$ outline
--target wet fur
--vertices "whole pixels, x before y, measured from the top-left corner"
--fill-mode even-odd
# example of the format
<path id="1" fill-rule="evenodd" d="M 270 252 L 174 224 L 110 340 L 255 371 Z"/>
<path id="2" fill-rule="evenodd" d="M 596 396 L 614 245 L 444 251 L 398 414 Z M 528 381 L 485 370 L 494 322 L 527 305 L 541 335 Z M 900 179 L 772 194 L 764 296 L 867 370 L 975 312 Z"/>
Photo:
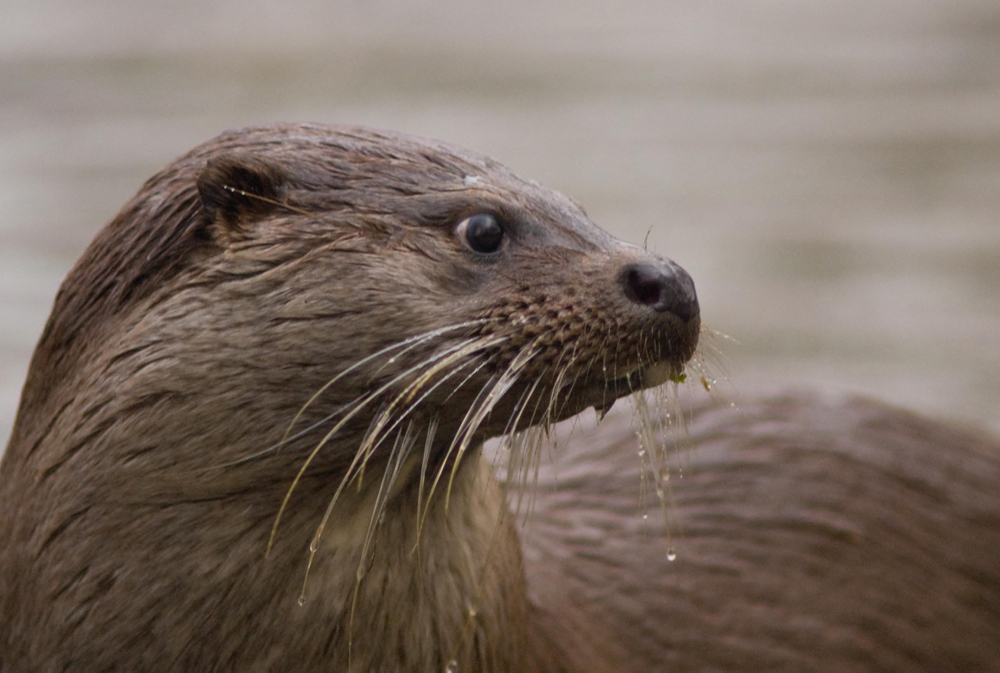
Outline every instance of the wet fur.
<path id="1" fill-rule="evenodd" d="M 547 424 L 623 394 L 605 380 L 667 358 L 680 364 L 697 342 L 697 320 L 675 333 L 668 317 L 651 321 L 627 302 L 607 299 L 622 264 L 651 256 L 596 229 L 576 205 L 482 157 L 437 144 L 379 132 L 303 125 L 265 127 L 226 134 L 184 156 L 151 180 L 93 243 L 66 279 L 34 356 L 3 467 L 0 507 L 19 514 L 0 523 L 7 546 L 0 558 L 5 587 L 0 608 L 5 666 L 53 668 L 78 667 L 267 669 L 442 670 L 453 660 L 465 670 L 524 670 L 536 663 L 519 545 L 498 484 L 479 456 L 483 439 L 532 424 Z M 453 231 L 460 219 L 487 210 L 505 218 L 512 251 L 485 259 L 466 249 Z M 562 291 L 568 273 L 581 274 L 578 299 Z M 591 322 L 582 333 L 573 315 Z"/>
<path id="2" fill-rule="evenodd" d="M 671 482 L 675 506 L 669 513 L 676 561 L 667 560 L 663 526 L 653 499 L 645 521 L 635 494 L 640 479 L 630 413 L 613 414 L 595 429 L 564 439 L 556 461 L 542 469 L 534 511 L 522 537 L 532 601 L 556 618 L 578 612 L 580 621 L 601 624 L 600 642 L 618 644 L 613 661 L 624 671 L 998 671 L 1000 632 L 1000 441 L 978 430 L 938 422 L 864 398 L 819 395 L 801 392 L 745 399 L 736 407 L 709 401 L 687 409 L 687 432 L 668 433 L 666 444 L 673 449 Z"/>

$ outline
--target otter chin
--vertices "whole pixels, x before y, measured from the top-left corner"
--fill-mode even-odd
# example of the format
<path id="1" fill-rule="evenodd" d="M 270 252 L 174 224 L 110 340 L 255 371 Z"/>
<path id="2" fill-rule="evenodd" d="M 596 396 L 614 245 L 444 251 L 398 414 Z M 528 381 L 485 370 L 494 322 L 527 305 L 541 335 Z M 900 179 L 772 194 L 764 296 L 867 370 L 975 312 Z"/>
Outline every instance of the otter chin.
<path id="1" fill-rule="evenodd" d="M 63 283 L 34 354 L 0 473 L 0 670 L 210 670 L 451 671 L 848 670 L 866 660 L 881 670 L 913 670 L 913 664 L 989 662 L 1000 630 L 1000 451 L 995 440 L 867 401 L 788 395 L 747 402 L 741 409 L 688 406 L 686 434 L 679 441 L 644 405 L 610 414 L 598 428 L 566 438 L 555 424 L 592 407 L 602 417 L 619 398 L 682 379 L 702 335 L 695 282 L 676 262 L 605 234 L 574 201 L 516 175 L 487 157 L 433 141 L 355 127 L 276 125 L 227 132 L 187 153 L 153 177 L 97 236 Z M 652 442 L 695 448 L 670 493 L 676 549 L 650 533 L 642 489 L 662 491 L 670 473 L 649 474 L 640 457 Z M 503 436 L 514 453 L 502 481 L 483 444 Z M 533 507 L 521 523 L 510 486 L 530 489 Z M 536 437 L 550 433 L 558 440 L 558 461 L 545 464 Z M 932 592 L 934 609 L 907 601 Z M 946 552 L 944 560 L 916 552 L 932 546 Z"/>

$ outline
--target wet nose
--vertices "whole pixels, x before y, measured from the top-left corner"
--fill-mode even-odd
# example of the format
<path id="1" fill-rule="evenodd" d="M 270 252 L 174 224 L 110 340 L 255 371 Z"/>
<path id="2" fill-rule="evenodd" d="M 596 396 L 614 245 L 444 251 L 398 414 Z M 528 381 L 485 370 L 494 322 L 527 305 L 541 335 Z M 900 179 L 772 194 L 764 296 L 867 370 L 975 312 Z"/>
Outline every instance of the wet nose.
<path id="1" fill-rule="evenodd" d="M 638 305 L 649 307 L 659 312 L 671 312 L 686 323 L 698 316 L 700 311 L 693 280 L 687 272 L 669 260 L 653 264 L 629 264 L 622 268 L 621 278 L 626 298 Z"/>

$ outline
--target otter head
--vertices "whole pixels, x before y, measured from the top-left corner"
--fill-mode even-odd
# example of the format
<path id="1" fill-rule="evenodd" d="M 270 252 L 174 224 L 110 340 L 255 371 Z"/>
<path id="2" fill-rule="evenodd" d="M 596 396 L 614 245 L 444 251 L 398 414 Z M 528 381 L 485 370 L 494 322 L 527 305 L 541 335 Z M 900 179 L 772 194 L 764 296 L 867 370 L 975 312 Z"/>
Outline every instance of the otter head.
<path id="1" fill-rule="evenodd" d="M 107 444 L 108 460 L 197 468 L 268 456 L 268 447 L 328 445 L 312 457 L 312 468 L 344 471 L 358 456 L 339 447 L 364 447 L 366 463 L 398 435 L 435 426 L 437 453 L 475 445 L 489 436 L 559 420 L 592 405 L 601 410 L 628 393 L 677 377 L 697 345 L 700 321 L 693 282 L 677 264 L 605 234 L 572 200 L 512 173 L 486 157 L 433 142 L 364 130 L 300 125 L 263 127 L 226 134 L 184 156 L 154 178 L 93 243 L 60 292 L 26 386 L 25 403 L 34 413 L 77 404 L 67 392 L 82 382 L 102 390 L 73 415 L 77 427 L 65 429 Z M 149 408 L 137 427 L 111 422 L 110 417 Z M 43 473 L 73 457 L 62 455 L 39 466 Z M 337 442 L 322 440 L 334 426 Z"/>
<path id="2" fill-rule="evenodd" d="M 205 306 L 240 306 L 252 337 L 239 357 L 265 365 L 269 375 L 294 373 L 299 385 L 287 387 L 287 410 L 348 434 L 365 434 L 354 460 L 368 460 L 395 435 L 435 425 L 440 451 L 460 453 L 487 437 L 560 420 L 592 405 L 603 411 L 621 396 L 678 377 L 699 340 L 699 309 L 691 277 L 673 262 L 612 238 L 592 223 L 577 205 L 558 193 L 519 178 L 493 160 L 440 144 L 358 130 L 339 132 L 301 127 L 283 137 L 280 153 L 244 140 L 239 150 L 211 155 L 197 179 L 205 227 L 218 252 L 198 273 L 219 279 L 198 286 L 223 294 Z M 245 300 L 224 298 L 238 288 Z"/>
<path id="3" fill-rule="evenodd" d="M 0 523 L 9 550 L 0 559 L 9 591 L 0 600 L 0 623 L 9 626 L 8 651 L 35 662 L 87 660 L 127 668 L 152 656 L 202 667 L 258 667 L 276 652 L 308 671 L 319 661 L 344 669 L 351 660 L 350 633 L 363 631 L 372 647 L 353 651 L 358 670 L 436 670 L 459 645 L 473 600 L 481 634 L 492 633 L 481 652 L 517 658 L 524 649 L 510 644 L 530 633 L 518 543 L 497 486 L 481 490 L 483 464 L 471 456 L 487 437 L 550 424 L 592 405 L 602 410 L 624 394 L 677 377 L 699 341 L 698 304 L 690 277 L 673 263 L 606 235 L 569 199 L 516 176 L 487 158 L 433 142 L 359 129 L 280 125 L 227 133 L 187 154 L 152 178 L 97 237 L 64 282 L 34 356 L 11 441 L 0 470 L 2 510 L 21 513 Z M 349 493 L 327 538 L 309 612 L 294 612 L 306 545 L 314 553 L 340 493 Z M 423 572 L 399 573 L 420 534 L 412 516 L 414 501 L 436 543 L 423 547 Z M 438 637 L 414 635 L 406 620 L 385 617 L 394 604 L 425 613 Z M 435 488 L 448 465 L 463 504 L 433 508 Z M 150 632 L 168 634 L 148 652 Z"/>

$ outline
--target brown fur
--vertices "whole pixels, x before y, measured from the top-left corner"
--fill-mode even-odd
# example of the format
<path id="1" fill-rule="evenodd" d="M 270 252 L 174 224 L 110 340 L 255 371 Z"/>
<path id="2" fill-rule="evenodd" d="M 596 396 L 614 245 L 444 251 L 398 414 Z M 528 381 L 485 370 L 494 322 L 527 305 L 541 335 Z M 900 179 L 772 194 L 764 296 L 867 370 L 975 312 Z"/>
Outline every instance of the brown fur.
<path id="1" fill-rule="evenodd" d="M 988 668 L 997 627 L 998 457 L 996 442 L 868 403 L 831 404 L 799 396 L 745 405 L 742 412 L 700 409 L 693 412 L 690 467 L 677 487 L 678 560 L 672 563 L 638 511 L 635 437 L 620 414 L 563 449 L 556 491 L 544 471 L 524 541 L 480 445 L 488 436 L 559 420 L 627 393 L 655 363 L 679 367 L 696 347 L 699 324 L 644 311 L 624 299 L 618 284 L 622 265 L 658 260 L 601 232 L 572 202 L 479 156 L 440 144 L 360 129 L 284 125 L 227 133 L 186 155 L 149 181 L 93 243 L 66 279 L 34 356 L 0 475 L 0 669 L 9 670 L 270 670 L 443 671 L 453 659 L 461 671 L 777 670 L 934 670 Z M 476 258 L 456 239 L 455 223 L 483 210 L 502 216 L 511 226 L 511 249 L 487 260 Z M 430 362 L 464 343 L 480 348 L 434 374 L 459 373 L 436 388 L 421 382 L 412 414 L 404 415 L 409 366 Z M 521 374 L 477 426 L 464 420 L 497 381 L 518 366 Z M 365 358 L 402 340 L 455 324 L 459 327 L 384 357 Z M 338 499 L 310 562 L 315 530 L 345 475 L 357 477 Z M 355 460 L 373 428 L 383 435 L 360 476 Z M 342 408 L 380 386 L 386 390 L 352 418 Z M 389 450 L 412 439 L 416 448 L 405 457 Z M 435 473 L 445 476 L 433 498 L 426 488 Z"/>
<path id="2" fill-rule="evenodd" d="M 525 412 L 519 426 L 550 422 L 621 395 L 642 368 L 664 360 L 679 365 L 695 348 L 699 325 L 638 307 L 626 299 L 617 280 L 622 264 L 656 259 L 601 232 L 574 204 L 484 158 L 438 144 L 368 131 L 303 125 L 266 127 L 225 134 L 183 157 L 149 181 L 93 243 L 66 279 L 34 356 L 14 429 L 0 472 L 0 511 L 15 513 L 0 522 L 2 658 L 6 669 L 223 669 L 442 670 L 453 660 L 464 670 L 529 670 L 540 640 L 531 627 L 519 545 L 499 487 L 478 455 L 483 438 L 506 431 L 518 408 Z M 482 257 L 465 248 L 454 231 L 459 220 L 478 212 L 494 212 L 506 221 L 510 245 L 500 254 Z M 310 541 L 345 474 L 351 478 L 311 559 Z M 371 361 L 372 353 L 444 326 L 452 329 Z M 362 472 L 356 461 L 371 430 L 384 430 Z M 353 416 L 341 410 L 374 389 L 385 392 Z M 411 448 L 409 441 L 428 446 L 403 460 L 391 447 Z M 464 345 L 478 349 L 455 360 L 441 355 Z M 380 498 L 382 477 L 400 471 L 389 484 L 392 498 Z M 503 382 L 509 394 L 484 404 Z M 299 421 L 288 442 L 281 441 L 293 419 Z M 337 422 L 342 425 L 330 442 L 322 438 Z M 563 290 L 570 274 L 576 294 Z M 471 424 L 467 411 L 483 410 Z"/>
<path id="3" fill-rule="evenodd" d="M 689 409 L 688 434 L 667 441 L 683 449 L 673 458 L 671 529 L 677 559 L 669 562 L 655 499 L 649 504 L 650 520 L 644 522 L 636 495 L 639 479 L 636 446 L 626 414 L 607 418 L 595 431 L 573 435 L 540 480 L 534 513 L 522 538 L 532 599 L 556 620 L 567 606 L 603 628 L 601 640 L 619 645 L 615 671 L 1000 671 L 1000 442 L 982 432 L 932 421 L 867 399 L 824 397 L 800 392 L 744 401 L 736 408 L 710 403 Z"/>

